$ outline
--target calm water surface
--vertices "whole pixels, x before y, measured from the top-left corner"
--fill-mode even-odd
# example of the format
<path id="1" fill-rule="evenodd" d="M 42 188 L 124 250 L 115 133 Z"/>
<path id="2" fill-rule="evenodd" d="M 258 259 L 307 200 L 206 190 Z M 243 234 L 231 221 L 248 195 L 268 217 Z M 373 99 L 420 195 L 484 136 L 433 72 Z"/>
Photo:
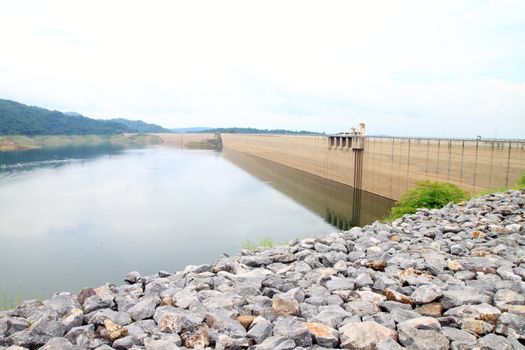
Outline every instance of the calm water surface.
<path id="1" fill-rule="evenodd" d="M 17 298 L 46 298 L 56 291 L 63 290 L 75 292 L 84 287 L 96 287 L 106 282 L 120 283 L 128 271 L 137 270 L 146 275 L 162 270 L 175 271 L 189 264 L 211 263 L 222 253 L 235 253 L 248 240 L 255 242 L 268 236 L 279 242 L 303 236 L 333 232 L 357 224 L 366 224 L 385 214 L 392 202 L 381 198 L 367 195 L 362 198 L 361 210 L 356 214 L 351 188 L 269 162 L 239 154 L 159 148 L 128 150 L 108 145 L 95 147 L 70 147 L 48 150 L 0 153 L 0 305 Z"/>

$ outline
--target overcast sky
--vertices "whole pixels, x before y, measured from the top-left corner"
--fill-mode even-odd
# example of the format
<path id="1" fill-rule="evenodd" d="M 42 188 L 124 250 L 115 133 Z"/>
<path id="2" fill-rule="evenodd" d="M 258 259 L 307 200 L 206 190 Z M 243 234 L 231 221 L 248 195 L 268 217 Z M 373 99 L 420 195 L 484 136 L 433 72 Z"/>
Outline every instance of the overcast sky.
<path id="1" fill-rule="evenodd" d="M 405 136 L 488 137 L 525 138 L 525 1 L 287 1 L 82 1 L 0 1 L 0 97 L 60 111 L 75 111 L 94 118 L 123 117 L 157 123 L 166 127 L 211 126 L 243 126 L 333 132 L 346 130 L 362 121 L 367 123 L 368 133 Z"/>

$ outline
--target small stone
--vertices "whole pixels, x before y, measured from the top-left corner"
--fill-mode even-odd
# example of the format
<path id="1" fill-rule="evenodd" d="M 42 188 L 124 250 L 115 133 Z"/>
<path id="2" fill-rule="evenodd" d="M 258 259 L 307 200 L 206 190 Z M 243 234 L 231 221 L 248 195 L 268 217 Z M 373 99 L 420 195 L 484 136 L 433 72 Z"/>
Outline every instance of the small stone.
<path id="1" fill-rule="evenodd" d="M 384 291 L 384 295 L 386 296 L 388 300 L 393 301 L 401 302 L 402 303 L 412 305 L 414 304 L 414 302 L 411 298 L 392 289 L 388 288 L 387 287 Z"/>
<path id="2" fill-rule="evenodd" d="M 439 317 L 443 314 L 443 306 L 438 302 L 434 303 L 425 304 L 415 309 L 415 311 L 422 315 L 422 316 Z"/>
<path id="3" fill-rule="evenodd" d="M 272 308 L 275 314 L 279 316 L 298 315 L 300 314 L 299 308 L 299 304 L 296 299 L 283 298 L 279 296 L 275 295 L 272 300 Z"/>
<path id="4" fill-rule="evenodd" d="M 260 344 L 268 337 L 272 335 L 272 331 L 273 327 L 271 322 L 262 317 L 258 316 L 252 321 L 251 327 L 247 333 L 247 336 L 255 341 L 256 344 Z"/>
<path id="5" fill-rule="evenodd" d="M 257 316 L 248 315 L 244 315 L 246 316 L 238 316 L 236 319 L 242 326 L 248 330 L 253 321 L 256 317 Z"/>
<path id="6" fill-rule="evenodd" d="M 494 330 L 494 326 L 491 324 L 487 322 L 479 320 L 473 319 L 464 319 L 461 323 L 461 327 L 462 329 L 471 333 L 479 335 L 483 335 L 491 332 Z"/>
<path id="7" fill-rule="evenodd" d="M 112 320 L 106 319 L 103 324 L 104 324 L 105 328 L 105 336 L 108 340 L 113 341 L 114 341 L 127 335 L 128 334 L 128 330 L 122 326 L 111 321 Z"/>
<path id="8" fill-rule="evenodd" d="M 471 237 L 474 239 L 486 238 L 487 235 L 484 233 L 478 230 L 475 230 L 471 232 Z"/>
<path id="9" fill-rule="evenodd" d="M 372 269 L 378 271 L 384 271 L 386 266 L 386 262 L 381 260 L 373 260 L 368 262 L 367 266 Z"/>
<path id="10" fill-rule="evenodd" d="M 256 347 L 256 350 L 292 350 L 296 348 L 296 344 L 293 340 L 286 337 L 278 336 L 273 336 L 267 338 L 260 344 Z"/>
<path id="11" fill-rule="evenodd" d="M 447 264 L 447 268 L 452 271 L 460 271 L 464 269 L 462 265 L 456 260 L 448 260 Z"/>
<path id="12" fill-rule="evenodd" d="M 188 348 L 202 349 L 207 347 L 209 344 L 208 326 L 205 324 L 198 326 L 195 331 L 187 331 L 181 334 L 181 339 L 184 346 Z"/>

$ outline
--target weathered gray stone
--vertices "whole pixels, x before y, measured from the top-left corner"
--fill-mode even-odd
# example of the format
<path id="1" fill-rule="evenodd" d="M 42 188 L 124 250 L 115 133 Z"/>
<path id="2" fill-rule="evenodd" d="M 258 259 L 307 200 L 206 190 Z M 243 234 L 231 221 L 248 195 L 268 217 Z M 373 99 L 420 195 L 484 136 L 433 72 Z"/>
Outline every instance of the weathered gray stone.
<path id="1" fill-rule="evenodd" d="M 42 348 L 41 346 L 40 350 L 80 350 L 82 349 L 78 346 L 74 345 L 71 342 L 64 338 L 60 338 L 58 337 L 56 338 L 51 338 Z"/>
<path id="2" fill-rule="evenodd" d="M 429 303 L 439 298 L 443 295 L 442 289 L 434 285 L 423 285 L 425 286 L 418 287 L 411 295 L 412 300 L 417 304 L 424 304 Z"/>
<path id="3" fill-rule="evenodd" d="M 123 326 L 130 324 L 132 321 L 130 316 L 126 313 L 116 311 L 109 309 L 100 309 L 84 316 L 84 322 L 88 324 L 92 324 L 97 325 L 103 324 L 106 319 L 108 319 L 117 324 Z"/>
<path id="4" fill-rule="evenodd" d="M 496 333 L 503 334 L 514 338 L 521 339 L 525 339 L 525 317 L 519 315 L 508 313 L 503 313 L 498 319 L 496 327 Z"/>
<path id="5" fill-rule="evenodd" d="M 476 289 L 466 288 L 464 289 L 444 291 L 443 293 L 443 297 L 441 301 L 442 304 L 445 309 L 449 309 L 458 306 L 468 304 L 477 304 L 486 303 L 490 302 L 490 297 L 486 295 L 479 293 Z"/>
<path id="6" fill-rule="evenodd" d="M 139 321 L 145 319 L 150 318 L 154 315 L 156 306 L 160 301 L 158 297 L 154 296 L 148 296 L 150 297 L 145 297 L 127 311 L 127 312 L 134 321 Z"/>
<path id="7" fill-rule="evenodd" d="M 302 321 L 296 317 L 287 316 L 289 317 L 280 317 L 275 320 L 273 327 L 273 336 L 279 336 L 286 337 L 293 340 L 297 346 L 308 347 L 312 345 L 312 340 L 310 334 L 310 332 Z"/>
<path id="8" fill-rule="evenodd" d="M 381 325 L 373 321 L 368 321 L 366 322 L 350 323 L 340 328 L 341 348 L 360 350 L 374 350 L 378 344 L 388 338 L 392 338 L 393 340 L 397 340 L 397 335 L 396 331 Z"/>
<path id="9" fill-rule="evenodd" d="M 272 335 L 273 326 L 270 321 L 262 317 L 256 317 L 252 323 L 247 333 L 248 337 L 253 339 L 256 344 L 260 344 L 268 337 Z"/>
<path id="10" fill-rule="evenodd" d="M 478 339 L 474 346 L 478 346 L 480 349 L 487 350 L 513 350 L 513 346 L 509 343 L 505 337 L 500 336 L 493 334 L 490 334 Z"/>
<path id="11" fill-rule="evenodd" d="M 259 345 L 255 346 L 255 350 L 290 350 L 295 349 L 296 345 L 294 341 L 285 337 L 272 336 L 267 338 Z"/>

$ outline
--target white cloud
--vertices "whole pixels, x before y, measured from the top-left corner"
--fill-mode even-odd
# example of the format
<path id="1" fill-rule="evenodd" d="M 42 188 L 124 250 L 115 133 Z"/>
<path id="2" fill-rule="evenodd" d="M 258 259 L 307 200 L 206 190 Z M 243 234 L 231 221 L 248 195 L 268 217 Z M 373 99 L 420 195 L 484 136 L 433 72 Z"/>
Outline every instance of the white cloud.
<path id="1" fill-rule="evenodd" d="M 452 136 L 491 136 L 496 122 L 500 137 L 524 137 L 523 101 L 525 74 L 525 25 L 519 16 L 525 12 L 525 3 L 520 1 L 394 2 L 248 1 L 194 2 L 154 1 L 146 3 L 135 1 L 89 2 L 67 1 L 21 1 L 3 5 L 0 14 L 0 39 L 3 53 L 0 57 L 0 96 L 62 110 L 74 110 L 96 118 L 123 116 L 156 122 L 169 127 L 198 125 L 221 126 L 247 126 L 335 131 L 349 128 L 349 124 L 365 120 L 372 132 L 419 135 Z M 428 127 L 432 124 L 450 126 L 454 121 L 459 127 Z"/>

